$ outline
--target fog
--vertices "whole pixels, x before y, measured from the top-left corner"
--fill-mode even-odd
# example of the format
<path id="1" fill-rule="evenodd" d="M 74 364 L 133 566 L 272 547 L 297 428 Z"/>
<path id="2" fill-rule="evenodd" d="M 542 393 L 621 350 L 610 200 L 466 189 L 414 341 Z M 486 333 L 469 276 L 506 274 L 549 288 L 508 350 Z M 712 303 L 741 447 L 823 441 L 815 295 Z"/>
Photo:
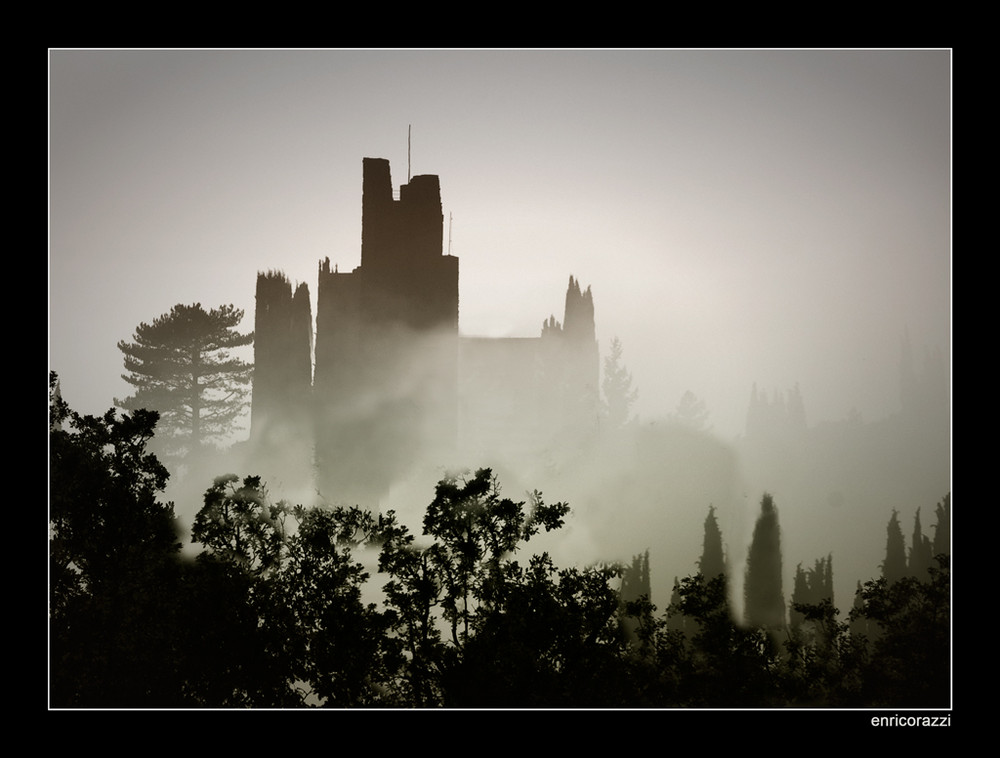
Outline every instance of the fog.
<path id="1" fill-rule="evenodd" d="M 835 51 L 513 50 L 127 51 L 57 50 L 50 53 L 49 361 L 72 408 L 99 414 L 129 392 L 116 343 L 177 303 L 234 304 L 247 312 L 242 329 L 252 330 L 257 272 L 280 270 L 294 283 L 307 283 L 316 315 L 319 261 L 347 273 L 360 265 L 362 158 L 388 158 L 395 192 L 413 175 L 439 176 L 443 216 L 442 253 L 458 258 L 458 333 L 463 338 L 539 338 L 546 318 L 563 321 L 568 278 L 591 288 L 600 365 L 616 336 L 638 392 L 632 425 L 586 437 L 557 430 L 536 447 L 468 445 L 449 454 L 408 459 L 378 501 L 416 526 L 438 478 L 454 468 L 493 466 L 508 497 L 535 489 L 574 508 L 565 530 L 539 542 L 564 563 L 624 559 L 649 548 L 655 603 L 666 606 L 673 577 L 695 573 L 707 508 L 714 505 L 737 583 L 764 490 L 773 494 L 781 526 L 786 598 L 795 567 L 832 554 L 838 606 L 848 606 L 855 582 L 878 575 L 890 513 L 897 508 L 907 536 L 918 506 L 928 534 L 933 505 L 950 490 L 950 154 L 951 55 L 949 51 Z M 229 455 L 202 461 L 175 481 L 178 514 L 190 520 L 217 464 L 240 464 L 250 430 L 244 429 Z M 671 418 L 687 390 L 705 404 L 708 426 L 695 430 Z M 277 472 L 268 479 L 274 495 L 304 501 L 316 488 Z M 418 373 L 399 371 L 391 395 L 409 399 Z M 904 369 L 917 377 L 921 395 L 902 394 Z M 802 416 L 787 422 L 793 397 L 801 397 Z M 906 344 L 915 356 L 911 369 L 902 364 Z M 364 400 L 376 406 L 388 397 L 375 391 Z M 510 382 L 525 369 L 513 361 Z"/>

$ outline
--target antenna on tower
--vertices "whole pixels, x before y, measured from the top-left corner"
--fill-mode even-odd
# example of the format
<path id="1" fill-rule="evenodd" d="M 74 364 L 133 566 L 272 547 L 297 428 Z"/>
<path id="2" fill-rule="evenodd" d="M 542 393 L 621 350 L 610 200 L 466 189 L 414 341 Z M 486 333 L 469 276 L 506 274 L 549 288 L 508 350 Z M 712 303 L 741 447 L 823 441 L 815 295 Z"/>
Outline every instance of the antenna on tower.
<path id="1" fill-rule="evenodd" d="M 448 249 L 448 254 L 450 257 L 451 253 L 452 229 L 452 214 L 453 213 L 449 212 L 449 226 Z"/>
<path id="2" fill-rule="evenodd" d="M 410 145 L 411 125 L 408 125 L 408 174 L 407 183 L 409 183 L 411 178 L 411 149 Z"/>

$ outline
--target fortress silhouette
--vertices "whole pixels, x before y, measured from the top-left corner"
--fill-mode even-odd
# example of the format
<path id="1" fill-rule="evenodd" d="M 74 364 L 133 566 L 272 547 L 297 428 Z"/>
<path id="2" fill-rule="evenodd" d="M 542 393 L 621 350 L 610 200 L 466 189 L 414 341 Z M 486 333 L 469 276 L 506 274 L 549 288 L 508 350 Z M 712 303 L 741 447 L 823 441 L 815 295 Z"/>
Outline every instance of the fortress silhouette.
<path id="1" fill-rule="evenodd" d="M 462 336 L 459 332 L 459 261 L 442 253 L 443 221 L 439 179 L 436 175 L 413 176 L 394 199 L 388 160 L 363 158 L 361 264 L 351 272 L 331 271 L 329 257 L 319 264 L 315 332 L 307 284 L 292 285 L 281 271 L 258 273 L 255 320 L 255 367 L 251 412 L 251 449 L 257 460 L 282 469 L 282 477 L 310 476 L 324 501 L 377 507 L 392 486 L 421 464 L 441 468 L 494 466 L 521 461 L 543 462 L 588 439 L 597 428 L 599 363 L 592 294 L 570 276 L 562 324 L 552 317 L 544 321 L 539 337 L 494 339 Z"/>

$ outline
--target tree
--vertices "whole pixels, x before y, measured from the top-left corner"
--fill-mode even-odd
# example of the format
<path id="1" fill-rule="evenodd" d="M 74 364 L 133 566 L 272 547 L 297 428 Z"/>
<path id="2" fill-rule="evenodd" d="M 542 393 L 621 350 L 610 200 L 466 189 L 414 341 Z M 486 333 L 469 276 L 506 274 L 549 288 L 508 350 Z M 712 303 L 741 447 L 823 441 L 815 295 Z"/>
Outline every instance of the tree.
<path id="1" fill-rule="evenodd" d="M 604 375 L 602 385 L 605 400 L 604 405 L 605 415 L 611 428 L 616 430 L 631 421 L 631 407 L 637 398 L 638 390 L 632 386 L 632 375 L 622 363 L 622 346 L 620 340 L 616 337 L 611 340 L 610 352 L 604 363 Z"/>
<path id="2" fill-rule="evenodd" d="M 676 599 L 670 611 L 688 618 L 687 632 L 680 655 L 669 650 L 676 647 L 676 638 L 665 637 L 667 652 L 660 657 L 678 669 L 677 704 L 687 707 L 764 707 L 777 704 L 780 697 L 773 672 L 778 661 L 777 648 L 771 642 L 766 631 L 754 626 L 736 625 L 730 612 L 724 574 L 708 579 L 698 574 L 681 580 L 676 589 Z"/>
<path id="3" fill-rule="evenodd" d="M 546 504 L 537 491 L 524 503 L 501 497 L 499 486 L 490 469 L 480 469 L 470 477 L 447 477 L 437 485 L 435 498 L 426 511 L 420 543 L 388 513 L 379 527 L 379 571 L 390 576 L 383 588 L 392 636 L 401 642 L 405 663 L 396 687 L 401 700 L 417 706 L 549 706 L 622 704 L 629 689 L 621 662 L 627 647 L 620 630 L 620 598 L 614 580 L 622 574 L 620 566 L 558 569 L 546 553 L 531 556 L 526 566 L 514 559 L 519 548 L 540 531 L 559 528 L 569 508 L 565 503 Z"/>
<path id="4" fill-rule="evenodd" d="M 907 566 L 905 544 L 897 513 L 894 508 L 887 526 L 886 556 L 881 566 L 882 570 L 882 575 L 890 584 L 908 575 Z"/>
<path id="5" fill-rule="evenodd" d="M 782 590 L 782 563 L 778 514 L 771 495 L 764 492 L 761 503 L 761 513 L 756 522 L 748 555 L 744 589 L 745 597 L 745 617 L 748 624 L 769 629 L 781 629 L 785 623 L 785 606 Z"/>
<path id="6" fill-rule="evenodd" d="M 180 705 L 172 619 L 176 596 L 179 542 L 172 503 L 161 503 L 158 498 L 169 478 L 165 467 L 146 449 L 158 417 L 154 411 L 139 410 L 119 417 L 113 408 L 100 417 L 79 415 L 59 397 L 57 376 L 52 372 L 49 387 L 50 421 L 49 454 L 50 645 L 51 699 L 54 706 L 86 707 Z"/>
<path id="7" fill-rule="evenodd" d="M 649 568 L 649 551 L 647 550 L 641 555 L 634 555 L 630 566 L 623 566 L 620 594 L 623 609 L 630 603 L 644 600 L 648 602 L 651 597 L 651 586 Z M 630 642 L 636 642 L 636 631 L 641 619 L 625 617 L 623 621 L 623 631 Z"/>
<path id="8" fill-rule="evenodd" d="M 707 581 L 726 574 L 725 560 L 722 543 L 722 537 L 714 511 L 714 506 L 709 506 L 709 512 L 704 523 L 704 533 L 702 554 L 698 562 L 699 571 Z"/>
<path id="9" fill-rule="evenodd" d="M 708 422 L 709 414 L 704 402 L 689 390 L 685 392 L 678 404 L 676 411 L 669 415 L 669 421 L 687 427 L 695 431 L 706 432 L 711 431 L 711 426 Z"/>
<path id="10" fill-rule="evenodd" d="M 950 494 L 947 494 L 935 508 L 936 519 L 935 532 L 932 547 L 933 554 L 936 556 L 941 554 L 950 555 Z"/>
<path id="11" fill-rule="evenodd" d="M 241 334 L 235 329 L 245 314 L 230 304 L 206 312 L 199 303 L 190 306 L 178 304 L 150 324 L 142 323 L 136 328 L 132 342 L 120 341 L 117 346 L 123 353 L 126 372 L 122 378 L 137 389 L 134 394 L 114 403 L 124 410 L 148 409 L 158 411 L 160 418 L 158 433 L 165 453 L 189 452 L 199 449 L 205 442 L 222 439 L 235 429 L 236 422 L 247 406 L 247 392 L 252 376 L 252 365 L 232 356 L 231 350 L 251 344 L 254 333 Z"/>
<path id="12" fill-rule="evenodd" d="M 199 620 L 199 649 L 211 649 L 214 641 L 218 644 L 210 659 L 203 659 L 192 669 L 189 687 L 198 704 L 214 706 L 295 706 L 309 703 L 336 706 L 370 705 L 384 703 L 380 683 L 390 681 L 401 662 L 394 655 L 397 648 L 387 637 L 387 617 L 362 602 L 362 588 L 369 575 L 353 554 L 378 532 L 379 524 L 371 514 L 356 509 L 292 506 L 284 501 L 273 502 L 258 476 L 239 478 L 232 474 L 218 477 L 205 495 L 205 505 L 197 515 L 191 537 L 207 549 L 199 556 L 201 604 L 207 620 Z"/>
<path id="13" fill-rule="evenodd" d="M 651 594 L 651 587 L 649 571 L 649 553 L 648 548 L 643 554 L 633 556 L 631 566 L 623 568 L 621 591 L 622 600 L 626 602 L 637 600 L 643 597 L 649 598 Z"/>
<path id="14" fill-rule="evenodd" d="M 832 605 L 834 598 L 832 576 L 832 554 L 823 559 L 817 559 L 813 568 L 804 570 L 801 563 L 797 565 L 791 601 L 790 624 L 794 627 L 800 626 L 804 619 L 803 613 L 795 610 L 795 605 L 816 605 L 828 600 Z"/>
<path id="15" fill-rule="evenodd" d="M 859 592 L 860 601 L 850 615 L 851 620 L 862 617 L 879 630 L 872 644 L 869 664 L 863 674 L 863 703 L 869 706 L 888 707 L 940 707 L 949 705 L 951 661 L 950 562 L 947 556 L 940 555 L 936 559 L 939 567 L 928 569 L 926 578 L 902 577 L 892 583 L 884 577 L 866 583 Z"/>
<path id="16" fill-rule="evenodd" d="M 933 557 L 931 540 L 923 534 L 920 517 L 920 508 L 918 507 L 915 515 L 914 526 L 911 543 L 911 547 L 908 559 L 908 571 L 909 575 L 922 579 L 926 576 L 927 572 L 932 566 Z"/>

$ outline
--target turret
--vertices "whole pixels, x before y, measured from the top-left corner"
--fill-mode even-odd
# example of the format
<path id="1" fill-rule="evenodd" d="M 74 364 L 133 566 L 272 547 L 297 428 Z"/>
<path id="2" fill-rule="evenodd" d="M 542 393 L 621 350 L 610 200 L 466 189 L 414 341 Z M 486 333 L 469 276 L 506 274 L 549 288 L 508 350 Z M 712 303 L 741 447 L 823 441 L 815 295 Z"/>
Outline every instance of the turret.
<path id="1" fill-rule="evenodd" d="M 585 341 L 596 340 L 593 297 L 589 287 L 582 293 L 578 280 L 570 275 L 565 304 L 564 330 L 568 337 L 574 340 Z"/>

